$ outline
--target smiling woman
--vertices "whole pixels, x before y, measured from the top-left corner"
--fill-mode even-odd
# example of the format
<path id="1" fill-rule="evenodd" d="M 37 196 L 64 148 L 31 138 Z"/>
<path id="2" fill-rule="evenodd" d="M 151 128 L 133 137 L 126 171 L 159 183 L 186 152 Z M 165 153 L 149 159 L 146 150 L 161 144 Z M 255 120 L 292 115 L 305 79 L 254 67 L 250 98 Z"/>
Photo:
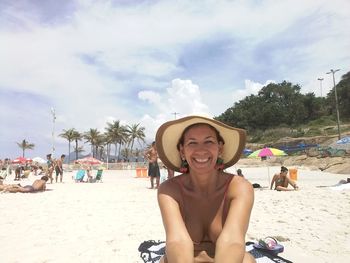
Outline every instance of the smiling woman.
<path id="1" fill-rule="evenodd" d="M 158 193 L 158 200 L 166 235 L 166 253 L 161 262 L 215 262 L 256 262 L 250 254 L 245 252 L 245 235 L 248 228 L 250 215 L 253 204 L 254 194 L 251 184 L 242 177 L 227 173 L 222 170 L 237 162 L 244 148 L 246 137 L 244 130 L 231 127 L 212 119 L 198 116 L 190 116 L 178 120 L 167 122 L 160 127 L 156 135 L 156 144 L 160 158 L 166 166 L 182 174 L 166 181 L 160 186 Z"/>

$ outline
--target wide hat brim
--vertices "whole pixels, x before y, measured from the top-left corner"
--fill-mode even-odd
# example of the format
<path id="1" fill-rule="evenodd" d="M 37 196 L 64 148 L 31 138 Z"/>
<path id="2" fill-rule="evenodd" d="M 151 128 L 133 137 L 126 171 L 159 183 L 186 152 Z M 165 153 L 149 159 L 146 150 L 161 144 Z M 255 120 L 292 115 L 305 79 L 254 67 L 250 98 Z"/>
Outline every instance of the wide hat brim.
<path id="1" fill-rule="evenodd" d="M 160 126 L 156 134 L 156 146 L 159 157 L 167 168 L 180 172 L 181 162 L 180 154 L 177 148 L 177 145 L 184 130 L 189 126 L 193 124 L 205 123 L 210 125 L 217 129 L 224 140 L 225 143 L 223 148 L 223 152 L 221 156 L 223 160 L 224 168 L 230 167 L 239 160 L 244 148 L 246 141 L 246 132 L 245 130 L 229 126 L 216 120 L 200 116 L 190 116 L 167 122 Z"/>

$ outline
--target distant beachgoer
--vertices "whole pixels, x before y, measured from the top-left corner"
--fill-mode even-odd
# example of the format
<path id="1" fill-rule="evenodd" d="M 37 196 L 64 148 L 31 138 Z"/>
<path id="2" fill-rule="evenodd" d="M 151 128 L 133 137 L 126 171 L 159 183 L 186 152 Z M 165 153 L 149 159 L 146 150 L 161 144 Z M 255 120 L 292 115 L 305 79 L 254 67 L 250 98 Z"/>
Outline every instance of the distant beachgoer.
<path id="1" fill-rule="evenodd" d="M 48 180 L 48 176 L 44 176 L 40 178 L 42 179 L 38 179 L 34 181 L 32 185 L 28 185 L 24 186 L 12 184 L 13 185 L 0 185 L 0 190 L 13 193 L 21 192 L 22 193 L 29 193 L 41 191 L 45 191 L 46 189 L 46 183 Z"/>
<path id="2" fill-rule="evenodd" d="M 38 173 L 35 175 L 42 175 L 44 171 L 42 166 L 39 166 L 36 172 Z"/>
<path id="3" fill-rule="evenodd" d="M 236 171 L 238 176 L 244 177 L 243 173 L 242 175 L 242 170 L 241 169 L 237 169 L 237 171 Z"/>
<path id="4" fill-rule="evenodd" d="M 50 180 L 50 183 L 52 183 L 53 179 L 52 173 L 53 175 L 54 167 L 55 165 L 53 159 L 52 161 L 52 156 L 51 154 L 47 154 L 46 159 L 47 157 L 47 175 Z"/>
<path id="5" fill-rule="evenodd" d="M 55 180 L 57 184 L 59 174 L 60 176 L 60 181 L 62 184 L 63 174 L 63 163 L 65 156 L 63 153 L 60 158 L 61 159 L 56 160 L 55 169 L 56 175 Z"/>
<path id="6" fill-rule="evenodd" d="M 338 183 L 337 185 L 346 184 L 350 183 L 350 178 L 345 179 L 347 180 L 343 179 L 341 179 Z"/>
<path id="7" fill-rule="evenodd" d="M 158 189 L 160 180 L 160 170 L 158 164 L 158 155 L 155 142 L 152 142 L 152 143 L 151 147 L 147 150 L 145 156 L 147 159 L 149 163 L 148 176 L 150 177 L 151 187 L 149 188 L 153 189 L 154 187 L 154 179 L 156 179 L 156 187 L 154 188 Z"/>
<path id="8" fill-rule="evenodd" d="M 14 179 L 15 181 L 20 180 L 22 171 L 24 170 L 24 167 L 19 165 L 19 167 L 18 165 L 15 169 L 15 179 Z"/>
<path id="9" fill-rule="evenodd" d="M 274 191 L 275 190 L 280 191 L 289 191 L 298 190 L 298 187 L 295 181 L 291 180 L 287 175 L 288 174 L 288 170 L 286 167 L 282 166 L 281 168 L 281 172 L 279 174 L 275 174 L 271 182 L 271 184 L 270 189 L 272 190 L 274 183 L 275 185 Z M 288 185 L 290 185 L 295 189 L 288 189 Z"/>
<path id="10" fill-rule="evenodd" d="M 93 177 L 91 173 L 91 167 L 87 167 L 86 169 L 87 181 L 85 182 L 91 182 L 89 183 L 93 182 Z"/>

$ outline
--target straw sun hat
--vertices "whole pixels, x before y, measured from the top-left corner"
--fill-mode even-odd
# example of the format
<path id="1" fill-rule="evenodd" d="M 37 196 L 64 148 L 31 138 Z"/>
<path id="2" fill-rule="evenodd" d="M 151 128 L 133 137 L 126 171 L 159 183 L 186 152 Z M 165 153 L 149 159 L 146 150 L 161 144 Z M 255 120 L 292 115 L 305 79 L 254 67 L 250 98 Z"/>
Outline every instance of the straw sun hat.
<path id="1" fill-rule="evenodd" d="M 160 126 L 156 134 L 156 146 L 159 157 L 167 168 L 180 172 L 181 162 L 180 154 L 177 148 L 177 145 L 183 132 L 188 126 L 201 123 L 208 124 L 217 129 L 224 140 L 225 143 L 223 148 L 223 152 L 221 156 L 224 162 L 224 168 L 230 167 L 238 161 L 245 145 L 246 139 L 246 134 L 245 130 L 232 127 L 222 123 L 216 120 L 200 116 L 190 116 L 167 122 Z"/>

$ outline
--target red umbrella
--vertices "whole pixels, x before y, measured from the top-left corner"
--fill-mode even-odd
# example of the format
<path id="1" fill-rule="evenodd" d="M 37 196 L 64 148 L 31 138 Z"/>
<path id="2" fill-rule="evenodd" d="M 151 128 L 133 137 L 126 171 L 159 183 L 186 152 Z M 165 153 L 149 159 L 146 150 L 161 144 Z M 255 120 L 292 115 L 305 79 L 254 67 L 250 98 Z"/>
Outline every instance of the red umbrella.
<path id="1" fill-rule="evenodd" d="M 27 161 L 27 159 L 21 156 L 19 157 L 15 158 L 17 159 L 12 160 L 12 163 L 15 164 L 25 164 Z"/>
<path id="2" fill-rule="evenodd" d="M 84 157 L 86 158 L 79 159 L 75 162 L 82 164 L 87 164 L 92 165 L 103 164 L 103 162 L 95 158 L 91 157 Z"/>

